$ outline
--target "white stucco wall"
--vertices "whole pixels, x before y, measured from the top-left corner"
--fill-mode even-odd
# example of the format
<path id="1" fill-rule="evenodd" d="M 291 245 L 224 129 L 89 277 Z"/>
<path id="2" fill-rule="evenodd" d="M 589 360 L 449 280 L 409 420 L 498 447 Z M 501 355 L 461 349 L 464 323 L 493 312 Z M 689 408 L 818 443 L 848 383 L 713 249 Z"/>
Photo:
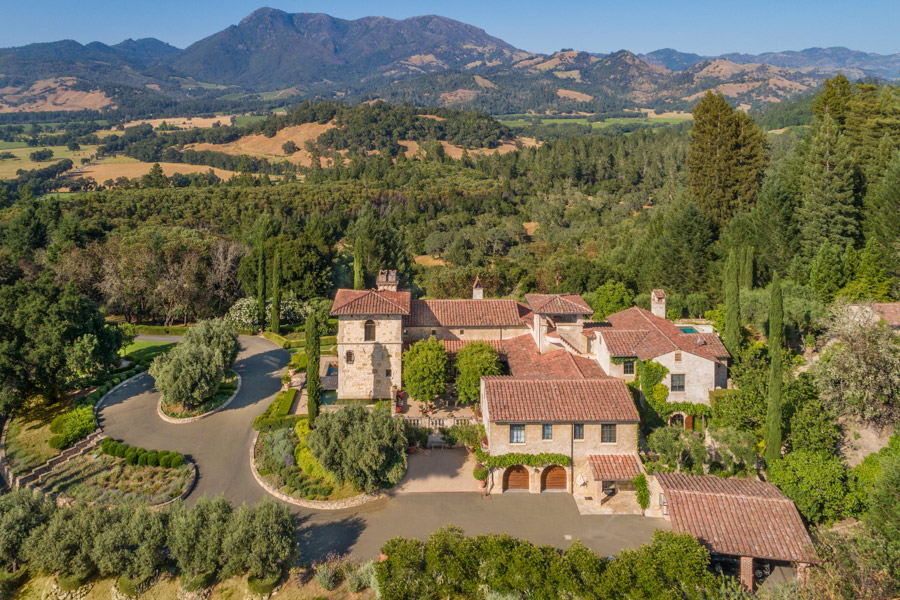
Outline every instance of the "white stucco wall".
<path id="1" fill-rule="evenodd" d="M 717 388 L 716 362 L 686 352 L 680 351 L 681 361 L 675 361 L 676 352 L 671 352 L 652 359 L 670 370 L 663 383 L 670 388 L 669 402 L 688 402 L 709 405 L 709 391 Z M 685 392 L 671 392 L 671 374 L 685 374 Z"/>

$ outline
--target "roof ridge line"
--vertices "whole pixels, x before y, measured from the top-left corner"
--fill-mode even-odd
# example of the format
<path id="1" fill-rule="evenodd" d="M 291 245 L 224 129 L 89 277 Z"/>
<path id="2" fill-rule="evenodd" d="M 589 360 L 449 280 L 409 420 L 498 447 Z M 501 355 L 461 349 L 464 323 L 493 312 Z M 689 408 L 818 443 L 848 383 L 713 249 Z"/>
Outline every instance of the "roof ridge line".
<path id="1" fill-rule="evenodd" d="M 669 336 L 660 329 L 658 325 L 657 325 L 644 314 L 645 311 L 642 308 L 639 313 L 646 321 L 672 345 L 677 349 L 682 350 L 680 346 L 672 341 Z"/>
<path id="2" fill-rule="evenodd" d="M 396 303 L 390 299 L 380 294 L 381 290 L 369 290 L 369 292 L 376 294 L 381 298 L 390 304 L 391 304 L 400 310 L 410 312 L 410 310 L 406 309 L 402 306 Z"/>

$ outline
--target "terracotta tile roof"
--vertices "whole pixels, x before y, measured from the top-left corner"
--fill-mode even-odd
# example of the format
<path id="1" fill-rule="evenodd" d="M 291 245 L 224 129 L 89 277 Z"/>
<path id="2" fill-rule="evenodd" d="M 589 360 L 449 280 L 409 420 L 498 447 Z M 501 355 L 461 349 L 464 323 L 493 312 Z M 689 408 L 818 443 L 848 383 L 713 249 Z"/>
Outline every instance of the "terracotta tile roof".
<path id="1" fill-rule="evenodd" d="M 609 455 L 588 455 L 588 462 L 595 480 L 615 481 L 622 480 L 629 480 L 636 476 L 641 472 L 635 456 L 630 454 L 624 455 L 611 454 Z"/>
<path id="2" fill-rule="evenodd" d="M 530 379 L 498 376 L 494 377 L 483 377 L 486 404 L 491 422 L 638 422 L 638 415 L 631 396 L 622 381 L 614 378 L 573 380 L 569 379 Z"/>
<path id="3" fill-rule="evenodd" d="M 406 291 L 396 291 L 360 290 L 338 289 L 330 314 L 334 316 L 343 315 L 408 315 L 410 311 L 410 293 Z"/>
<path id="4" fill-rule="evenodd" d="M 530 314 L 530 308 L 514 300 L 504 299 L 489 299 L 483 300 L 463 299 L 461 300 L 412 300 L 410 304 L 410 314 L 404 321 L 404 326 L 432 327 L 436 326 L 453 327 L 500 327 L 521 326 L 523 314 Z"/>
<path id="5" fill-rule="evenodd" d="M 531 309 L 536 313 L 561 315 L 565 314 L 584 315 L 592 315 L 594 312 L 582 297 L 576 294 L 526 294 L 526 300 Z"/>
<path id="6" fill-rule="evenodd" d="M 495 349 L 501 357 L 505 356 L 505 351 L 503 341 L 499 340 L 440 340 L 449 354 L 454 355 L 465 346 L 476 341 L 486 343 Z"/>
<path id="7" fill-rule="evenodd" d="M 771 484 L 752 480 L 660 473 L 657 478 L 663 490 L 674 531 L 690 533 L 712 550 L 722 554 L 797 562 L 815 562 L 815 557 L 811 539 L 793 502 Z"/>
<path id="8" fill-rule="evenodd" d="M 876 303 L 872 305 L 872 309 L 889 325 L 894 328 L 900 327 L 900 302 L 893 303 Z"/>
<path id="9" fill-rule="evenodd" d="M 608 323 L 585 321 L 583 324 L 582 335 L 586 337 L 591 338 L 595 337 L 596 331 L 600 328 L 608 326 Z"/>
<path id="10" fill-rule="evenodd" d="M 510 372 L 514 377 L 527 377 L 535 379 L 546 378 L 571 378 L 575 379 L 602 378 L 608 376 L 594 359 L 577 356 L 564 349 L 556 350 L 541 354 L 531 334 L 526 334 L 502 341 Z"/>
<path id="11" fill-rule="evenodd" d="M 613 357 L 635 356 L 644 361 L 677 350 L 684 351 L 717 362 L 722 362 L 730 356 L 716 334 L 696 333 L 686 334 L 669 320 L 658 317 L 639 307 L 633 307 L 608 316 L 609 327 L 596 327 L 596 335 L 604 340 Z"/>

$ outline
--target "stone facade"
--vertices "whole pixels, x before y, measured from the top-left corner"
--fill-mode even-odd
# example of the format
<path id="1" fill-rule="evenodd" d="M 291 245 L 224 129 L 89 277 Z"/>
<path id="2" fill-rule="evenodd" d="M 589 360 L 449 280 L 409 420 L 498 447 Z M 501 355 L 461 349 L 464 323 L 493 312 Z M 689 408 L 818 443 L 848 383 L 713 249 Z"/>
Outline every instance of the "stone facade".
<path id="1" fill-rule="evenodd" d="M 389 398 L 401 387 L 402 333 L 402 317 L 398 315 L 351 315 L 339 317 L 339 326 L 337 339 L 338 361 L 338 380 L 337 393 L 340 398 Z M 374 323 L 374 335 L 372 340 L 366 340 L 366 322 Z"/>

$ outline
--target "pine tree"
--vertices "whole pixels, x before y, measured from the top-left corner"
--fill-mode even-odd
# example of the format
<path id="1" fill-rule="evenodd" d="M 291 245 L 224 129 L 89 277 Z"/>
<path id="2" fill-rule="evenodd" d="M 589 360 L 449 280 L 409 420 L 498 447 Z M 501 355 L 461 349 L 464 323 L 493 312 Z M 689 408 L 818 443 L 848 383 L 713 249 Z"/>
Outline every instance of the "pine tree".
<path id="1" fill-rule="evenodd" d="M 765 442 L 765 462 L 770 465 L 781 456 L 782 438 L 782 385 L 783 381 L 782 364 L 783 330 L 783 306 L 781 285 L 776 271 L 772 278 L 769 311 L 769 326 L 768 341 L 770 360 Z"/>
<path id="2" fill-rule="evenodd" d="M 354 246 L 353 264 L 354 274 L 354 289 L 360 290 L 365 287 L 364 278 L 364 271 L 363 258 L 364 251 L 361 237 L 357 237 Z"/>
<path id="3" fill-rule="evenodd" d="M 726 316 L 724 336 L 724 344 L 732 357 L 737 357 L 741 343 L 740 320 L 739 277 L 737 259 L 734 249 L 729 254 L 726 265 L 724 287 Z"/>
<path id="4" fill-rule="evenodd" d="M 896 259 L 897 251 L 900 246 L 900 151 L 896 151 L 885 168 L 883 175 L 877 183 L 871 187 L 865 199 L 865 229 L 868 240 L 872 241 L 881 255 L 885 259 L 882 265 L 894 277 L 900 276 L 900 266 Z"/>
<path id="5" fill-rule="evenodd" d="M 858 210 L 855 199 L 856 177 L 847 143 L 833 119 L 826 114 L 822 121 L 818 123 L 810 145 L 802 176 L 802 197 L 798 217 L 801 224 L 801 251 L 807 260 L 813 259 L 822 243 L 829 242 L 842 246 L 855 243 L 859 235 Z"/>
<path id="6" fill-rule="evenodd" d="M 751 214 L 751 220 L 753 227 L 753 240 L 756 245 L 757 279 L 762 280 L 765 273 L 776 270 L 787 271 L 792 259 L 796 252 L 799 234 L 797 222 L 795 218 L 796 208 L 795 197 L 789 188 L 788 173 L 778 172 L 767 177 L 762 186 L 757 203 Z"/>
<path id="7" fill-rule="evenodd" d="M 720 229 L 726 226 L 734 214 L 749 210 L 753 205 L 767 162 L 766 142 L 762 133 L 750 117 L 741 111 L 735 112 L 721 94 L 707 93 L 693 109 L 694 120 L 691 132 L 691 144 L 687 160 L 689 171 L 689 184 L 694 200 L 701 209 Z"/>
<path id="8" fill-rule="evenodd" d="M 307 370 L 307 381 L 306 385 L 308 398 L 308 422 L 312 425 L 319 412 L 322 391 L 319 373 L 320 367 L 320 348 L 319 329 L 316 314 L 312 313 L 307 317 L 305 326 L 306 332 Z"/>
<path id="9" fill-rule="evenodd" d="M 257 266 L 257 295 L 258 319 L 259 327 L 264 328 L 266 320 L 266 283 L 264 250 L 261 244 L 259 247 L 259 254 Z"/>
<path id="10" fill-rule="evenodd" d="M 810 266 L 809 275 L 809 282 L 824 302 L 830 302 L 841 288 L 846 284 L 850 275 L 847 269 L 845 262 L 848 257 L 846 251 L 842 252 L 839 246 L 826 242 L 820 246 Z"/>
<path id="11" fill-rule="evenodd" d="M 281 263 L 280 252 L 276 249 L 273 261 L 272 274 L 272 294 L 271 317 L 271 331 L 280 335 L 281 287 Z"/>
<path id="12" fill-rule="evenodd" d="M 826 115 L 833 119 L 839 128 L 843 128 L 847 113 L 848 104 L 853 96 L 852 87 L 847 77 L 838 72 L 834 77 L 826 79 L 814 100 L 811 107 L 813 114 L 820 120 L 824 119 Z"/>

